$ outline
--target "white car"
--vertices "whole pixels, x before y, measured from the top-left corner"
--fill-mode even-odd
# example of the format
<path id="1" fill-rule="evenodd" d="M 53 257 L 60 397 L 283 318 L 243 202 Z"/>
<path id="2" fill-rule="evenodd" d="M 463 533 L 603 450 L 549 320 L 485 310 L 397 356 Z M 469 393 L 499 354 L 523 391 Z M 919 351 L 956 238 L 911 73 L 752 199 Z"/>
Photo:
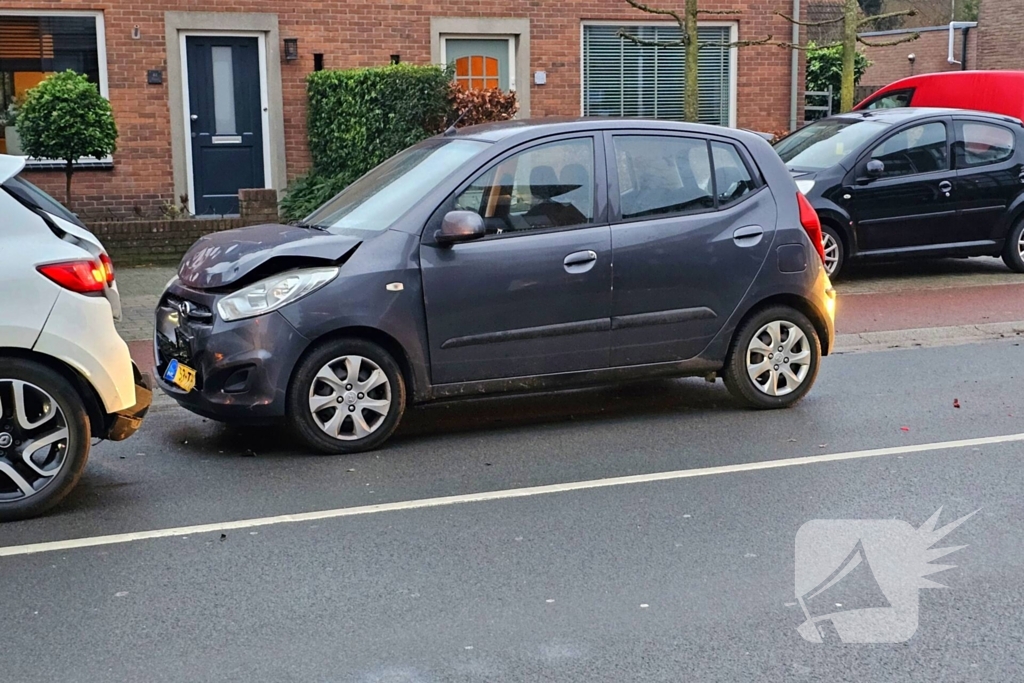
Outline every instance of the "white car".
<path id="1" fill-rule="evenodd" d="M 25 158 L 0 155 L 0 522 L 34 516 L 60 502 L 78 482 L 87 461 L 92 438 L 122 440 L 136 432 L 151 402 L 151 380 L 137 369 L 113 323 L 120 315 L 120 301 L 110 260 L 100 242 L 68 210 L 19 175 Z"/>

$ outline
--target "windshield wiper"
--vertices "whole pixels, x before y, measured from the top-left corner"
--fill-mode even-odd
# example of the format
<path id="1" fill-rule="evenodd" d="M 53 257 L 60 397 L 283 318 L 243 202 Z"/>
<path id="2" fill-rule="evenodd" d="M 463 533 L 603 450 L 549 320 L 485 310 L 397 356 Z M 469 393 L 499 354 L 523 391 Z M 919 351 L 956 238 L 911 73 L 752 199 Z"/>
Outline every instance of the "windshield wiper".
<path id="1" fill-rule="evenodd" d="M 312 224 L 300 221 L 293 224 L 296 226 L 303 228 L 312 229 L 320 231 L 328 231 L 328 227 L 322 225 Z"/>

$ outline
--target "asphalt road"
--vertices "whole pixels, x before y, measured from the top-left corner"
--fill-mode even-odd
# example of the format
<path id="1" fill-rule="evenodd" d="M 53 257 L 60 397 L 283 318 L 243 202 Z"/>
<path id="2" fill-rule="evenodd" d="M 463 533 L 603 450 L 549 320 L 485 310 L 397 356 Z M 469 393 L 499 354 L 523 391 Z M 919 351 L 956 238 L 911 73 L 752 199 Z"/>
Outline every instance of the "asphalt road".
<path id="1" fill-rule="evenodd" d="M 803 403 L 788 412 L 758 413 L 737 409 L 721 386 L 697 380 L 651 382 L 553 395 L 454 402 L 415 410 L 392 445 L 376 453 L 339 458 L 302 455 L 278 429 L 227 429 L 172 408 L 158 409 L 135 439 L 97 447 L 80 486 L 54 515 L 0 527 L 0 550 L 24 544 L 564 484 L 524 498 L 495 494 L 487 500 L 263 525 L 0 557 L 0 679 L 14 681 L 657 681 L 836 680 L 1006 681 L 1024 679 L 1024 477 L 1022 440 L 911 452 L 910 445 L 1024 433 L 1024 346 L 1008 342 L 843 355 L 826 359 L 817 386 Z M 918 528 L 943 505 L 940 525 L 981 509 L 936 546 L 968 546 L 938 561 L 957 566 L 932 577 L 949 589 L 921 589 L 917 634 L 901 644 L 808 644 L 795 630 L 805 618 L 794 592 L 796 533 L 810 519 L 903 520 Z M 607 478 L 675 471 L 680 478 L 620 483 Z M 694 478 L 685 472 L 710 466 L 723 468 Z M 851 459 L 829 463 L 821 455 L 848 453 Z M 847 584 L 853 602 L 869 597 Z"/>

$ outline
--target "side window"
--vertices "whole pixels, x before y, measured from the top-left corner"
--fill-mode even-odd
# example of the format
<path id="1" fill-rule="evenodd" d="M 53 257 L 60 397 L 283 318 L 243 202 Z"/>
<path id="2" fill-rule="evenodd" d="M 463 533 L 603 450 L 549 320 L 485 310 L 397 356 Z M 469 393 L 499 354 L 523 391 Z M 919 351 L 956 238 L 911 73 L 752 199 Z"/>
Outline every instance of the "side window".
<path id="1" fill-rule="evenodd" d="M 585 225 L 594 221 L 594 150 L 592 138 L 587 137 L 544 144 L 526 150 L 501 161 L 483 173 L 456 199 L 455 209 L 477 211 L 483 218 L 490 234 Z"/>
<path id="2" fill-rule="evenodd" d="M 738 151 L 732 144 L 717 142 L 712 142 L 711 146 L 714 165 L 718 203 L 720 207 L 733 203 L 756 189 L 756 184 Z"/>
<path id="3" fill-rule="evenodd" d="M 882 161 L 884 165 L 882 177 L 894 177 L 948 170 L 949 166 L 947 147 L 946 127 L 943 123 L 933 122 L 908 128 L 890 137 L 873 150 L 870 155 L 871 159 Z"/>
<path id="4" fill-rule="evenodd" d="M 713 208 L 714 202 L 707 142 L 703 139 L 660 136 L 623 136 L 614 137 L 615 158 L 617 166 L 622 217 L 626 219 L 672 214 L 696 213 Z"/>
<path id="5" fill-rule="evenodd" d="M 890 93 L 872 101 L 864 108 L 869 110 L 908 107 L 910 103 L 913 92 L 912 88 L 911 90 L 903 90 Z"/>
<path id="6" fill-rule="evenodd" d="M 958 122 L 957 163 L 958 168 L 965 168 L 997 163 L 1008 159 L 1014 154 L 1014 135 L 1012 131 L 1001 126 L 975 122 Z"/>

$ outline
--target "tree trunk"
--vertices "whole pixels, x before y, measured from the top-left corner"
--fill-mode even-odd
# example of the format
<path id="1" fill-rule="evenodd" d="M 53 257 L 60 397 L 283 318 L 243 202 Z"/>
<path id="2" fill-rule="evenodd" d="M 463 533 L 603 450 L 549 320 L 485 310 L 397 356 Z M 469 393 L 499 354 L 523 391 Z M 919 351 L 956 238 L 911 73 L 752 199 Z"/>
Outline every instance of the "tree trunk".
<path id="1" fill-rule="evenodd" d="M 684 115 L 685 120 L 692 122 L 697 122 L 699 117 L 699 90 L 698 86 L 699 66 L 699 48 L 697 19 L 698 15 L 698 0 L 686 0 L 685 17 L 686 44 L 685 51 L 685 82 Z"/>
<path id="2" fill-rule="evenodd" d="M 846 112 L 852 109 L 854 105 L 855 73 L 855 61 L 857 50 L 857 34 L 860 18 L 858 0 L 845 0 L 844 11 L 842 53 L 842 65 L 840 101 L 840 112 Z"/>
<path id="3" fill-rule="evenodd" d="M 65 167 L 66 181 L 65 205 L 70 211 L 71 199 L 71 187 L 73 171 L 73 161 L 68 160 Z"/>

